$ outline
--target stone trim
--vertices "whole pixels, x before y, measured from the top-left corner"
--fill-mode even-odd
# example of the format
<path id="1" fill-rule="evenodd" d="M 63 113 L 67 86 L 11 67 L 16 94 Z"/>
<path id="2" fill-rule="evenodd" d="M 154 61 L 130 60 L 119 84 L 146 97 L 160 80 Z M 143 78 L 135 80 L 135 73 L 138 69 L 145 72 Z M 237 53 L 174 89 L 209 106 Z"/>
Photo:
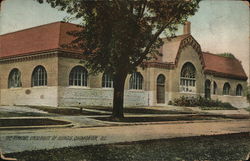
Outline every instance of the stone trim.
<path id="1" fill-rule="evenodd" d="M 174 69 L 175 68 L 175 64 L 171 63 L 167 63 L 155 62 L 144 62 L 143 65 L 144 66 L 148 68 L 152 67 L 156 68 L 167 69 Z"/>
<path id="2" fill-rule="evenodd" d="M 81 52 L 74 51 L 70 51 L 61 49 L 51 49 L 53 50 L 39 51 L 41 52 L 28 53 L 21 55 L 17 55 L 9 57 L 6 57 L 0 58 L 0 64 L 8 64 L 12 63 L 28 61 L 32 60 L 48 58 L 53 57 L 66 57 L 78 59 L 82 59 L 85 57 L 79 53 Z"/>
<path id="3" fill-rule="evenodd" d="M 178 52 L 177 51 L 177 55 L 175 61 L 175 67 L 179 66 L 178 65 L 178 63 L 181 52 L 186 46 L 191 45 L 195 50 L 198 54 L 202 67 L 203 70 L 205 66 L 204 60 L 202 55 L 202 51 L 200 46 L 198 42 L 197 42 L 191 35 L 187 37 L 181 41 Z"/>
<path id="4" fill-rule="evenodd" d="M 239 76 L 230 74 L 222 73 L 223 72 L 218 72 L 210 70 L 205 70 L 204 74 L 208 74 L 219 77 L 225 78 L 229 78 L 238 80 L 242 80 L 246 81 L 248 78 L 243 76 Z"/>

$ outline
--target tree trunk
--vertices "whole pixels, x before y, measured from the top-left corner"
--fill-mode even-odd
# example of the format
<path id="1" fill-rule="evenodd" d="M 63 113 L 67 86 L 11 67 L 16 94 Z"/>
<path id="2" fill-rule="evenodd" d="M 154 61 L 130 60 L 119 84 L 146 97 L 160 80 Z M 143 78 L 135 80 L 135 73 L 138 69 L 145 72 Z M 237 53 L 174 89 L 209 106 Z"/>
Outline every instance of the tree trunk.
<path id="1" fill-rule="evenodd" d="M 113 104 L 113 110 L 112 117 L 115 118 L 123 118 L 124 116 L 123 111 L 124 95 L 124 88 L 125 82 L 127 75 L 127 73 L 122 73 L 124 74 L 119 73 L 114 76 L 114 87 Z"/>

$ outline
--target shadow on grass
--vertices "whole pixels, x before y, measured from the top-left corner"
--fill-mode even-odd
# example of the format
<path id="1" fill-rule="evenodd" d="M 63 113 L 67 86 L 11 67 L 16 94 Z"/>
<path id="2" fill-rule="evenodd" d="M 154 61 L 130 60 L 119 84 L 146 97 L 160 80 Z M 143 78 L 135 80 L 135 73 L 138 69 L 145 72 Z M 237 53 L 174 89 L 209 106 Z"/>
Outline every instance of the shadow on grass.
<path id="1" fill-rule="evenodd" d="M 117 118 L 107 117 L 94 117 L 94 119 L 101 120 L 101 121 L 118 122 L 152 122 L 169 121 L 184 121 L 201 120 L 212 120 L 229 119 L 249 119 L 250 117 L 250 116 L 242 115 L 233 115 L 229 116 L 221 115 L 181 115 L 179 116 L 159 116 L 141 117 L 126 117 L 118 119 Z"/>
<path id="2" fill-rule="evenodd" d="M 52 114 L 67 115 L 75 116 L 82 115 L 105 115 L 107 114 L 103 114 L 98 112 L 85 111 L 79 108 L 80 109 L 64 108 L 57 108 L 53 107 L 37 106 L 30 106 L 28 107 L 44 111 Z"/>
<path id="3" fill-rule="evenodd" d="M 136 107 L 130 107 L 126 108 L 126 106 L 123 110 L 124 113 L 133 114 L 192 114 L 195 112 L 189 111 L 181 111 L 165 110 L 160 110 L 144 108 Z M 97 106 L 93 107 L 85 107 L 83 108 L 91 109 L 100 110 L 108 112 L 112 112 L 113 111 L 112 107 L 106 107 Z"/>
<path id="4" fill-rule="evenodd" d="M 18 126 L 34 126 L 51 125 L 65 125 L 71 123 L 69 122 L 63 121 L 50 119 L 46 118 L 36 118 L 32 119 L 0 119 L 0 127 Z"/>
<path id="5" fill-rule="evenodd" d="M 221 161 L 244 160 L 249 152 L 250 150 L 250 137 L 249 133 L 240 133 L 238 134 L 232 134 L 212 136 L 203 136 L 180 138 L 167 139 L 144 141 L 124 143 L 111 144 L 107 145 L 97 145 L 78 147 L 71 147 L 49 150 L 27 151 L 19 153 L 6 154 L 6 156 L 18 158 L 21 161 L 48 161 L 46 160 L 55 161 L 102 161 L 164 161 L 196 160 L 216 160 Z"/>

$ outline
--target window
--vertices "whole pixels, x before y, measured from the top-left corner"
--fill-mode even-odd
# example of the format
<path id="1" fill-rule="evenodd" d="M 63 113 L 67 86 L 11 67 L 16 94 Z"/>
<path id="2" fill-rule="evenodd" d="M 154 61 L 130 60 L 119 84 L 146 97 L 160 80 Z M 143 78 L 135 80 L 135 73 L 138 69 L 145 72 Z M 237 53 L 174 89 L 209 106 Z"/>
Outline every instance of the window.
<path id="1" fill-rule="evenodd" d="M 165 76 L 161 74 L 157 77 L 157 103 L 165 103 Z"/>
<path id="2" fill-rule="evenodd" d="M 69 85 L 74 86 L 87 86 L 87 79 L 88 73 L 86 69 L 84 67 L 80 66 L 75 66 L 71 71 L 69 77 Z"/>
<path id="3" fill-rule="evenodd" d="M 21 72 L 17 69 L 16 68 L 12 70 L 9 75 L 8 82 L 8 88 L 13 88 L 20 87 L 22 86 L 21 79 Z"/>
<path id="4" fill-rule="evenodd" d="M 213 82 L 213 94 L 217 94 L 217 86 L 216 82 Z"/>
<path id="5" fill-rule="evenodd" d="M 180 81 L 180 91 L 185 92 L 195 92 L 196 90 L 195 85 L 196 87 L 195 83 L 196 85 L 196 78 L 195 80 L 196 74 L 196 70 L 192 63 L 188 63 L 190 62 L 186 63 L 185 63 L 182 68 L 181 72 Z"/>
<path id="6" fill-rule="evenodd" d="M 230 84 L 229 83 L 225 83 L 223 87 L 223 95 L 229 95 L 230 89 Z"/>
<path id="7" fill-rule="evenodd" d="M 106 73 L 104 73 L 102 77 L 102 87 L 105 88 L 113 88 L 113 80 L 110 74 Z"/>
<path id="8" fill-rule="evenodd" d="M 241 85 L 239 83 L 236 88 L 236 96 L 242 96 L 242 93 L 243 89 Z"/>
<path id="9" fill-rule="evenodd" d="M 205 98 L 207 99 L 211 99 L 211 82 L 208 78 L 205 82 Z"/>
<path id="10" fill-rule="evenodd" d="M 34 70 L 32 74 L 32 86 L 46 86 L 47 84 L 47 73 L 44 67 L 42 66 L 37 66 Z"/>
<path id="11" fill-rule="evenodd" d="M 136 72 L 132 73 L 132 74 L 130 78 L 129 85 L 129 89 L 142 89 L 143 78 L 141 74 L 139 72 Z"/>

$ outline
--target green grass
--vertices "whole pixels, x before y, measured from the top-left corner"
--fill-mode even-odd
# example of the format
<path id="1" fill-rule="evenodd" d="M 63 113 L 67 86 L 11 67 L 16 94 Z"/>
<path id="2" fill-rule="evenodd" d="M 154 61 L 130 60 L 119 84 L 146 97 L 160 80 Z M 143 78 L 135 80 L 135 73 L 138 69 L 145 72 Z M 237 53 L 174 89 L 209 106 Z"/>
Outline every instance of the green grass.
<path id="1" fill-rule="evenodd" d="M 160 110 L 152 109 L 137 107 L 125 107 L 124 109 L 124 113 L 131 114 L 192 114 L 195 112 L 187 111 L 181 111 L 165 110 Z M 96 106 L 92 107 L 84 107 L 84 108 L 100 110 L 108 112 L 112 112 L 112 107 L 107 107 Z"/>
<path id="2" fill-rule="evenodd" d="M 245 109 L 250 112 L 250 107 L 249 107 L 247 108 Z"/>
<path id="3" fill-rule="evenodd" d="M 57 120 L 54 120 L 46 118 L 34 118 L 30 119 L 0 119 L 0 127 L 17 126 L 34 126 L 51 125 L 62 125 L 69 124 L 69 122 Z"/>
<path id="4" fill-rule="evenodd" d="M 96 117 L 93 119 L 102 120 L 100 121 L 118 122 L 153 122 L 170 121 L 184 121 L 203 120 L 215 120 L 234 119 L 250 119 L 250 116 L 242 115 L 227 115 L 229 116 L 223 115 L 210 115 L 208 114 L 204 115 L 200 114 L 202 115 L 189 115 L 171 116 L 159 116 L 141 117 L 127 117 L 118 119 L 110 117 Z"/>
<path id="5" fill-rule="evenodd" d="M 50 114 L 37 113 L 33 112 L 8 112 L 0 111 L 0 117 L 23 117 L 30 116 L 34 117 L 49 116 L 53 116 Z"/>
<path id="6" fill-rule="evenodd" d="M 69 115 L 73 116 L 82 115 L 103 115 L 103 114 L 96 112 L 85 111 L 80 109 L 79 107 L 79 109 L 73 108 L 75 109 L 69 108 L 60 108 L 54 107 L 38 106 L 30 106 L 28 107 L 32 108 L 48 112 L 48 113 L 62 115 Z"/>
<path id="7" fill-rule="evenodd" d="M 202 106 L 198 108 L 201 108 L 199 109 L 206 110 L 237 110 L 237 108 L 233 108 L 223 107 L 206 107 Z"/>
<path id="8" fill-rule="evenodd" d="M 14 157 L 22 161 L 69 161 L 130 161 L 180 161 L 184 160 L 188 161 L 195 160 L 205 160 L 224 161 L 241 160 L 245 160 L 248 152 L 250 152 L 250 133 L 241 133 L 239 134 L 233 134 L 213 136 L 208 136 L 192 137 L 182 138 L 166 139 L 146 141 L 135 142 L 129 143 L 124 143 L 105 145 L 86 146 L 84 147 L 63 148 L 50 150 L 29 151 L 18 153 L 16 153 L 5 155 L 9 157 Z"/>

